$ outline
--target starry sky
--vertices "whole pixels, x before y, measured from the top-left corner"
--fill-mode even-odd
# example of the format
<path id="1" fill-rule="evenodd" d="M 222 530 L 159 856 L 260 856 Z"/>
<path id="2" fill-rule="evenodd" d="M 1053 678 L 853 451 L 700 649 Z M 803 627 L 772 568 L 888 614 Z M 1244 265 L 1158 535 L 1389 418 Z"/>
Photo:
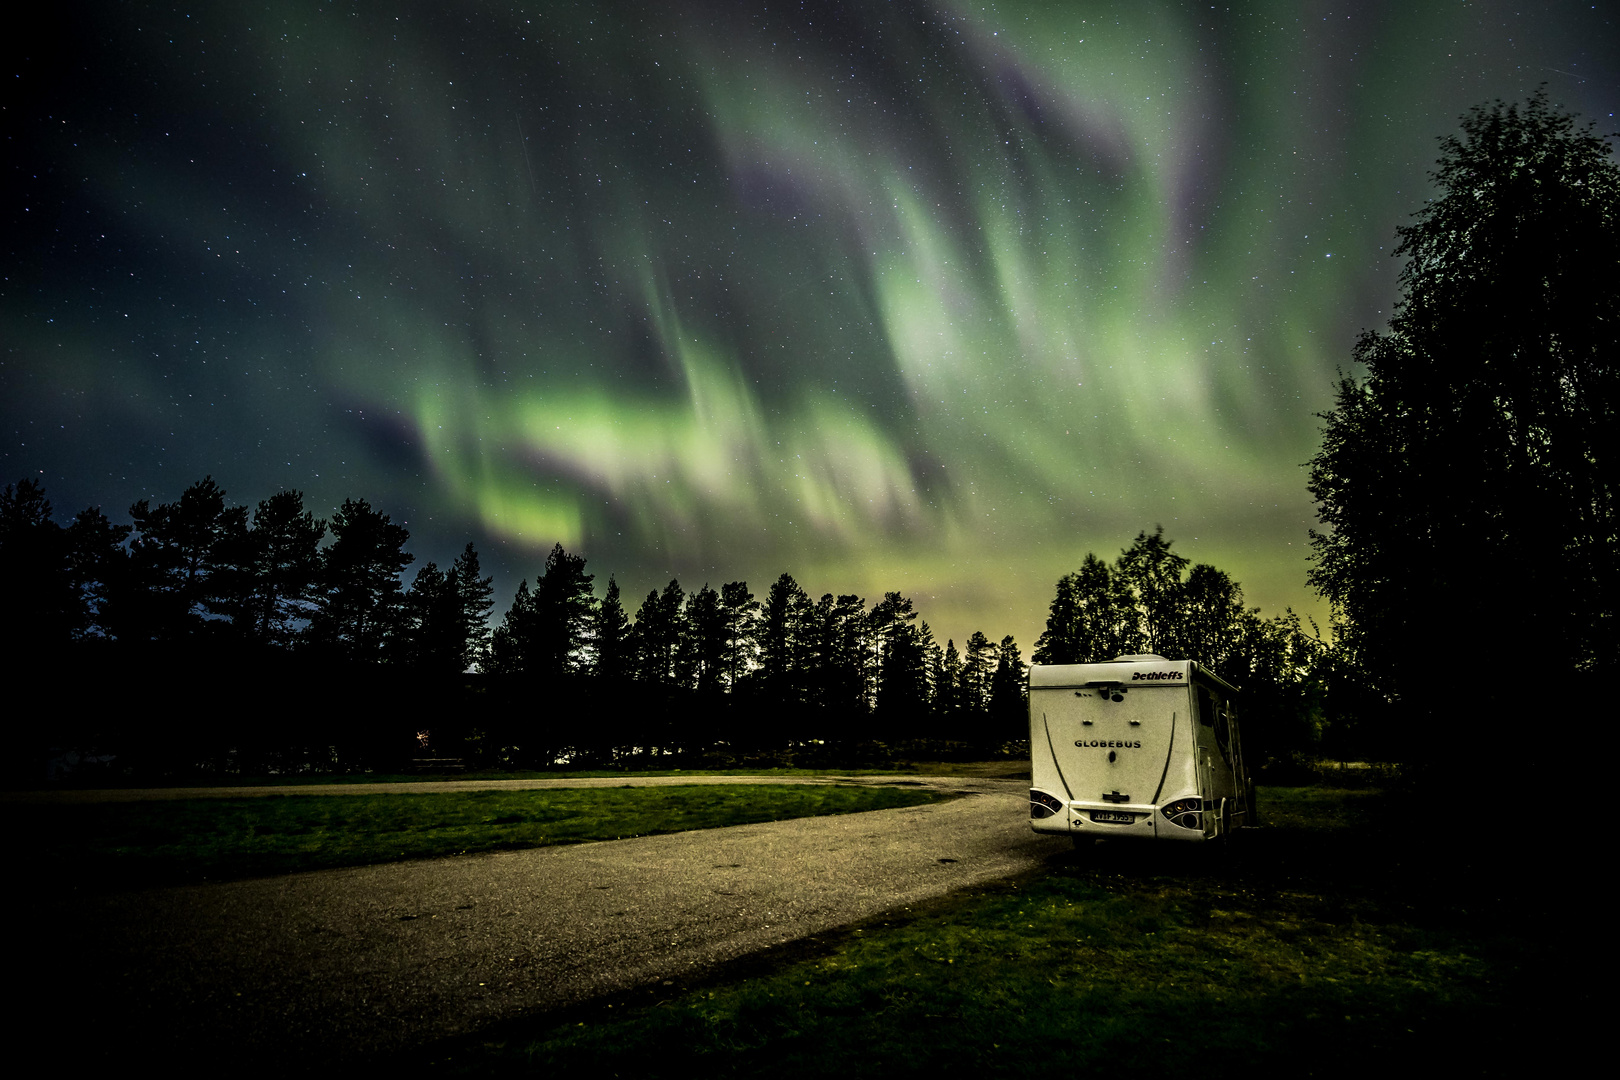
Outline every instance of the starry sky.
<path id="1" fill-rule="evenodd" d="M 50 27 L 4 45 L 4 262 L 0 293 L 0 473 L 41 480 L 60 517 L 99 504 L 117 521 L 134 499 L 170 500 L 207 473 L 246 505 L 290 486 L 320 515 L 356 495 L 408 526 L 417 559 L 446 565 L 470 539 L 497 580 L 497 614 L 557 541 L 621 584 L 629 606 L 676 575 L 687 589 L 745 578 L 758 596 L 785 570 L 811 592 L 906 593 L 941 639 L 1014 633 L 1028 657 L 1059 575 L 1161 523 L 1181 554 L 1229 571 L 1263 610 L 1326 613 L 1304 584 L 1311 509 L 1304 468 L 1359 330 L 1384 325 L 1396 296 L 1394 232 L 1428 196 L 1437 142 L 1470 106 L 1547 87 L 1551 99 L 1611 132 L 1620 98 L 1619 32 L 1606 4 L 1464 3 L 753 2 L 89 3 L 52 5 Z"/>

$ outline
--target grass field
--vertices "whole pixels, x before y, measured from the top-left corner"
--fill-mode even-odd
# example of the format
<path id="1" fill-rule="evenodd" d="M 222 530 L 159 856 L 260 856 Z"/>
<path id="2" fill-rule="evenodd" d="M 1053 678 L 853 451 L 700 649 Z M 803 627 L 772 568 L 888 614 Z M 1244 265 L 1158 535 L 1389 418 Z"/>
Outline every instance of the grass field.
<path id="1" fill-rule="evenodd" d="M 1263 790 L 1267 822 L 1222 859 L 1202 850 L 1111 847 L 1061 854 L 1050 871 L 957 895 L 759 957 L 686 986 L 663 985 L 488 1031 L 438 1048 L 429 1057 L 442 1072 L 462 1075 L 729 1076 L 1088 1075 L 1173 1077 L 1364 1076 L 1397 1067 L 1452 1076 L 1507 1074 L 1541 1035 L 1530 989 L 1547 972 L 1530 924 L 1512 916 L 1513 902 L 1457 890 L 1456 868 L 1415 849 L 1395 848 L 1377 826 L 1377 792 L 1306 788 Z"/>
<path id="2" fill-rule="evenodd" d="M 923 804 L 941 798 L 932 792 L 892 787 L 752 784 L 453 792 L 422 794 L 290 795 L 245 799 L 188 799 L 160 802 L 13 804 L 8 807 L 19 865 L 29 879 L 59 888 L 111 890 L 152 885 L 249 877 L 421 858 L 572 843 Z"/>
<path id="3" fill-rule="evenodd" d="M 337 784 L 344 785 L 468 781 L 557 780 L 701 776 L 755 776 L 765 779 L 776 777 L 926 775 L 997 777 L 1028 776 L 1028 760 L 1001 760 L 966 762 L 903 761 L 879 767 L 833 768 L 809 768 L 770 766 L 704 769 L 554 769 L 550 770 L 472 769 L 441 772 L 367 773 L 304 773 L 285 775 L 232 774 L 197 776 L 180 782 L 167 778 L 137 783 L 113 782 L 106 776 L 95 777 L 97 782 L 21 785 L 13 791 L 69 791 L 81 787 L 92 790 L 110 787 L 282 787 L 295 788 Z"/>

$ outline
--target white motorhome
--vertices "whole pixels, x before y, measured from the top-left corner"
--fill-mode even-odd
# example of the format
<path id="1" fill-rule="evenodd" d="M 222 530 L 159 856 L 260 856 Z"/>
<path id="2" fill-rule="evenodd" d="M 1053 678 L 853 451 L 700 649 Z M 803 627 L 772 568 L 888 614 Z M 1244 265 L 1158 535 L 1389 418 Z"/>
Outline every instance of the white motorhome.
<path id="1" fill-rule="evenodd" d="M 1195 661 L 1171 661 L 1156 655 L 1132 655 L 1104 663 L 1032 666 L 1028 677 L 1032 759 L 1031 824 L 1036 832 L 1069 834 L 1078 844 L 1093 839 L 1126 837 L 1200 842 L 1218 839 L 1254 820 L 1254 794 L 1245 766 L 1234 703 L 1238 690 Z"/>

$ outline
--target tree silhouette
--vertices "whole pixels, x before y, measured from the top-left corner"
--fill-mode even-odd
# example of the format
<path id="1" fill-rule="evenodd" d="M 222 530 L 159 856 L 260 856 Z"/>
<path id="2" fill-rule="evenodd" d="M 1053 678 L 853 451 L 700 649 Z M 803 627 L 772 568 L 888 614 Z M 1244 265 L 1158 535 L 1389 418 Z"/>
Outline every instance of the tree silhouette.
<path id="1" fill-rule="evenodd" d="M 852 594 L 835 595 L 827 593 L 806 614 L 805 682 L 809 701 L 826 715 L 834 718 L 828 732 L 835 737 L 847 737 L 856 734 L 859 719 L 866 713 L 866 657 L 870 626 L 863 598 Z"/>
<path id="2" fill-rule="evenodd" d="M 723 585 L 720 595 L 724 623 L 723 679 L 727 691 L 734 690 L 743 677 L 756 665 L 759 650 L 758 633 L 761 605 L 748 590 L 746 582 L 736 581 Z"/>
<path id="3" fill-rule="evenodd" d="M 783 573 L 771 586 L 762 607 L 760 637 L 760 674 L 765 694 L 774 700 L 787 704 L 799 704 L 804 700 L 805 632 L 812 606 L 805 592 L 789 574 Z"/>
<path id="4" fill-rule="evenodd" d="M 513 601 L 504 616 L 501 625 L 493 631 L 488 668 L 493 673 L 501 675 L 517 675 L 527 670 L 529 659 L 529 641 L 533 632 L 531 628 L 535 620 L 534 598 L 525 577 L 515 591 Z"/>
<path id="5" fill-rule="evenodd" d="M 962 657 L 952 638 L 948 640 L 946 646 L 938 653 L 934 678 L 934 711 L 946 731 L 956 733 L 960 732 L 963 707 L 963 681 L 964 667 Z"/>
<path id="6" fill-rule="evenodd" d="M 911 600 L 892 590 L 875 604 L 869 616 L 877 673 L 875 710 L 884 728 L 892 733 L 902 730 L 920 716 L 928 705 L 927 662 L 926 645 L 916 625 L 918 615 Z"/>
<path id="7" fill-rule="evenodd" d="M 1245 612 L 1241 624 L 1241 637 L 1224 659 L 1220 674 L 1244 690 L 1243 711 L 1248 720 L 1246 737 L 1267 756 L 1280 758 L 1290 753 L 1309 750 L 1325 738 L 1327 679 L 1331 659 L 1326 646 L 1314 633 L 1307 633 L 1300 617 L 1290 609 L 1281 615 L 1262 620 L 1255 612 Z"/>
<path id="8" fill-rule="evenodd" d="M 136 534 L 130 550 L 131 594 L 123 610 L 119 636 L 173 642 L 219 626 L 231 627 L 232 597 L 240 587 L 240 557 L 247 528 L 247 507 L 226 507 L 226 492 L 209 476 L 187 488 L 177 502 L 152 506 L 142 499 L 129 508 Z M 208 616 L 226 617 L 216 625 Z"/>
<path id="9" fill-rule="evenodd" d="M 99 508 L 87 508 L 79 512 L 67 529 L 71 575 L 78 598 L 75 621 L 81 633 L 98 637 L 111 636 L 110 606 L 116 603 L 120 590 L 127 586 L 128 556 L 123 546 L 133 526 L 112 524 Z"/>
<path id="10" fill-rule="evenodd" d="M 1056 595 L 1050 607 L 1046 629 L 1037 641 L 1033 657 L 1035 663 L 1052 664 L 1095 662 L 1133 651 L 1137 635 L 1136 616 L 1131 599 L 1111 568 L 1093 553 L 1087 553 L 1079 570 L 1066 575 L 1058 582 Z"/>
<path id="11" fill-rule="evenodd" d="M 89 621 L 89 615 L 74 585 L 70 545 L 65 531 L 52 518 L 52 508 L 37 480 L 24 479 L 0 492 L 0 570 L 4 575 L 5 610 L 3 624 L 5 654 L 8 659 L 63 645 Z"/>
<path id="12" fill-rule="evenodd" d="M 1194 658 L 1230 679 L 1237 679 L 1232 662 L 1242 648 L 1250 618 L 1244 607 L 1241 587 L 1224 572 L 1206 564 L 1194 565 L 1179 591 L 1178 618 L 1165 654 Z"/>
<path id="13" fill-rule="evenodd" d="M 718 696 L 724 685 L 727 651 L 727 634 L 726 617 L 719 594 L 706 583 L 701 589 L 688 598 L 681 622 L 679 648 L 679 685 L 694 687 L 702 697 L 711 698 Z"/>
<path id="14" fill-rule="evenodd" d="M 321 570 L 320 542 L 326 532 L 326 523 L 304 509 L 302 492 L 286 489 L 257 504 L 250 529 L 233 536 L 231 584 L 224 606 L 243 637 L 264 644 L 287 645 L 316 609 Z"/>
<path id="15" fill-rule="evenodd" d="M 304 508 L 302 493 L 287 489 L 259 502 L 251 516 L 207 476 L 172 503 L 132 505 L 133 525 L 114 525 L 97 509 L 82 510 L 65 529 L 56 524 L 38 481 L 26 479 L 0 493 L 0 571 L 6 575 L 3 646 L 9 656 L 66 670 L 140 671 L 171 686 L 172 724 L 140 728 L 153 769 L 276 767 L 331 767 L 338 743 L 345 762 L 397 765 L 413 746 L 419 715 L 434 715 L 434 748 L 464 743 L 469 760 L 543 763 L 636 751 L 741 753 L 915 736 L 1005 740 L 983 722 L 1023 692 L 1016 645 L 975 634 L 972 725 L 950 723 L 962 710 L 963 664 L 954 644 L 942 649 L 909 599 L 891 591 L 869 613 L 861 596 L 825 594 L 814 604 L 788 573 L 779 576 L 762 605 L 741 580 L 686 595 L 676 579 L 649 594 L 631 624 L 613 578 L 598 603 L 583 559 L 555 544 L 533 589 L 521 581 L 498 631 L 488 630 L 493 589 L 470 542 L 448 569 L 428 561 L 403 589 L 409 533 L 362 499 L 347 499 L 327 524 Z M 296 722 L 261 723 L 252 700 L 218 724 L 207 701 L 256 677 L 303 686 L 330 705 Z M 630 714 L 620 725 L 591 727 L 589 718 L 606 692 Z M 463 711 L 475 702 L 485 707 L 475 725 Z M 761 708 L 773 719 L 763 727 L 752 720 Z M 494 679 L 462 678 L 474 666 Z"/>
<path id="16" fill-rule="evenodd" d="M 525 674 L 534 678 L 550 679 L 588 673 L 591 669 L 590 645 L 596 611 L 591 585 L 595 575 L 585 573 L 585 558 L 567 553 L 558 542 L 549 554 L 533 593 L 525 581 L 521 582 L 512 605 L 493 637 L 491 664 L 494 671 L 507 674 Z"/>
<path id="17" fill-rule="evenodd" d="M 451 666 L 456 650 L 456 603 L 450 574 L 439 570 L 435 562 L 430 561 L 419 568 L 403 599 L 403 616 L 394 641 L 389 644 L 390 661 L 410 666 L 413 670 L 443 672 Z"/>
<path id="18" fill-rule="evenodd" d="M 489 615 L 493 607 L 493 577 L 482 575 L 479 557 L 472 543 L 468 542 L 451 567 L 457 601 L 459 626 L 463 638 L 464 653 L 459 670 L 465 670 L 468 665 L 481 665 L 487 657 L 492 634 L 488 622 Z"/>
<path id="19" fill-rule="evenodd" d="M 969 638 L 965 650 L 962 675 L 961 696 L 963 710 L 970 722 L 979 723 L 988 715 L 992 680 L 999 659 L 996 645 L 990 641 L 982 631 L 975 631 Z"/>
<path id="20" fill-rule="evenodd" d="M 492 584 L 489 578 L 481 577 L 478 556 L 470 542 L 449 570 L 440 572 L 432 561 L 420 569 L 405 599 L 405 618 L 394 658 L 424 673 L 442 676 L 455 676 L 484 659 L 489 631 L 486 620 L 491 604 Z"/>
<path id="21" fill-rule="evenodd" d="M 592 671 L 597 678 L 606 683 L 615 683 L 628 677 L 632 666 L 632 661 L 629 620 L 622 605 L 619 588 L 614 578 L 610 576 L 605 595 L 597 610 L 594 629 L 595 651 Z"/>
<path id="22" fill-rule="evenodd" d="M 1014 638 L 1009 634 L 1002 638 L 998 648 L 997 665 L 991 679 L 989 710 L 992 730 L 1002 739 L 1013 739 L 1027 734 L 1028 724 L 1026 669 Z"/>
<path id="23" fill-rule="evenodd" d="M 1164 539 L 1162 526 L 1158 526 L 1152 536 L 1141 532 L 1131 546 L 1123 552 L 1116 564 L 1115 578 L 1126 594 L 1135 613 L 1135 631 L 1119 643 L 1123 653 L 1162 653 L 1175 648 L 1176 626 L 1182 612 L 1182 579 L 1190 560 L 1171 552 L 1171 541 Z"/>
<path id="24" fill-rule="evenodd" d="M 309 629 L 310 638 L 322 649 L 361 662 L 381 661 L 384 644 L 398 628 L 403 613 L 399 574 L 415 557 L 403 550 L 410 534 L 362 499 L 346 499 L 331 521 L 332 543 L 323 551 L 317 607 Z"/>
<path id="25" fill-rule="evenodd" d="M 638 610 L 632 633 L 638 678 L 648 685 L 667 689 L 679 686 L 677 664 L 684 592 L 676 579 L 672 579 L 661 592 L 651 590 Z"/>
<path id="26" fill-rule="evenodd" d="M 1434 653 L 1491 657 L 1522 643 L 1553 651 L 1552 665 L 1590 671 L 1615 664 L 1620 541 L 1615 514 L 1615 420 L 1620 388 L 1620 174 L 1606 142 L 1549 104 L 1543 91 L 1524 106 L 1477 107 L 1462 119 L 1462 137 L 1445 137 L 1434 178 L 1441 194 L 1398 231 L 1402 298 L 1386 332 L 1365 332 L 1353 353 L 1367 377 L 1342 379 L 1308 482 L 1325 530 L 1313 535 L 1310 581 L 1342 614 L 1351 647 L 1389 698 L 1416 720 L 1413 736 L 1442 731 L 1450 694 L 1431 673 Z"/>

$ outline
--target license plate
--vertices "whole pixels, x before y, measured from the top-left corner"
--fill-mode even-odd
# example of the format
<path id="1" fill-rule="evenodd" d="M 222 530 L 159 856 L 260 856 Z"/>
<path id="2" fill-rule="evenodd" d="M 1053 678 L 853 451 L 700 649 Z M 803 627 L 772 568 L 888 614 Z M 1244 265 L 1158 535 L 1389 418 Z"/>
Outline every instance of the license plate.
<path id="1" fill-rule="evenodd" d="M 1136 815 L 1129 812 L 1106 810 L 1094 810 L 1090 812 L 1091 821 L 1099 823 L 1107 823 L 1130 824 L 1134 822 Z"/>

